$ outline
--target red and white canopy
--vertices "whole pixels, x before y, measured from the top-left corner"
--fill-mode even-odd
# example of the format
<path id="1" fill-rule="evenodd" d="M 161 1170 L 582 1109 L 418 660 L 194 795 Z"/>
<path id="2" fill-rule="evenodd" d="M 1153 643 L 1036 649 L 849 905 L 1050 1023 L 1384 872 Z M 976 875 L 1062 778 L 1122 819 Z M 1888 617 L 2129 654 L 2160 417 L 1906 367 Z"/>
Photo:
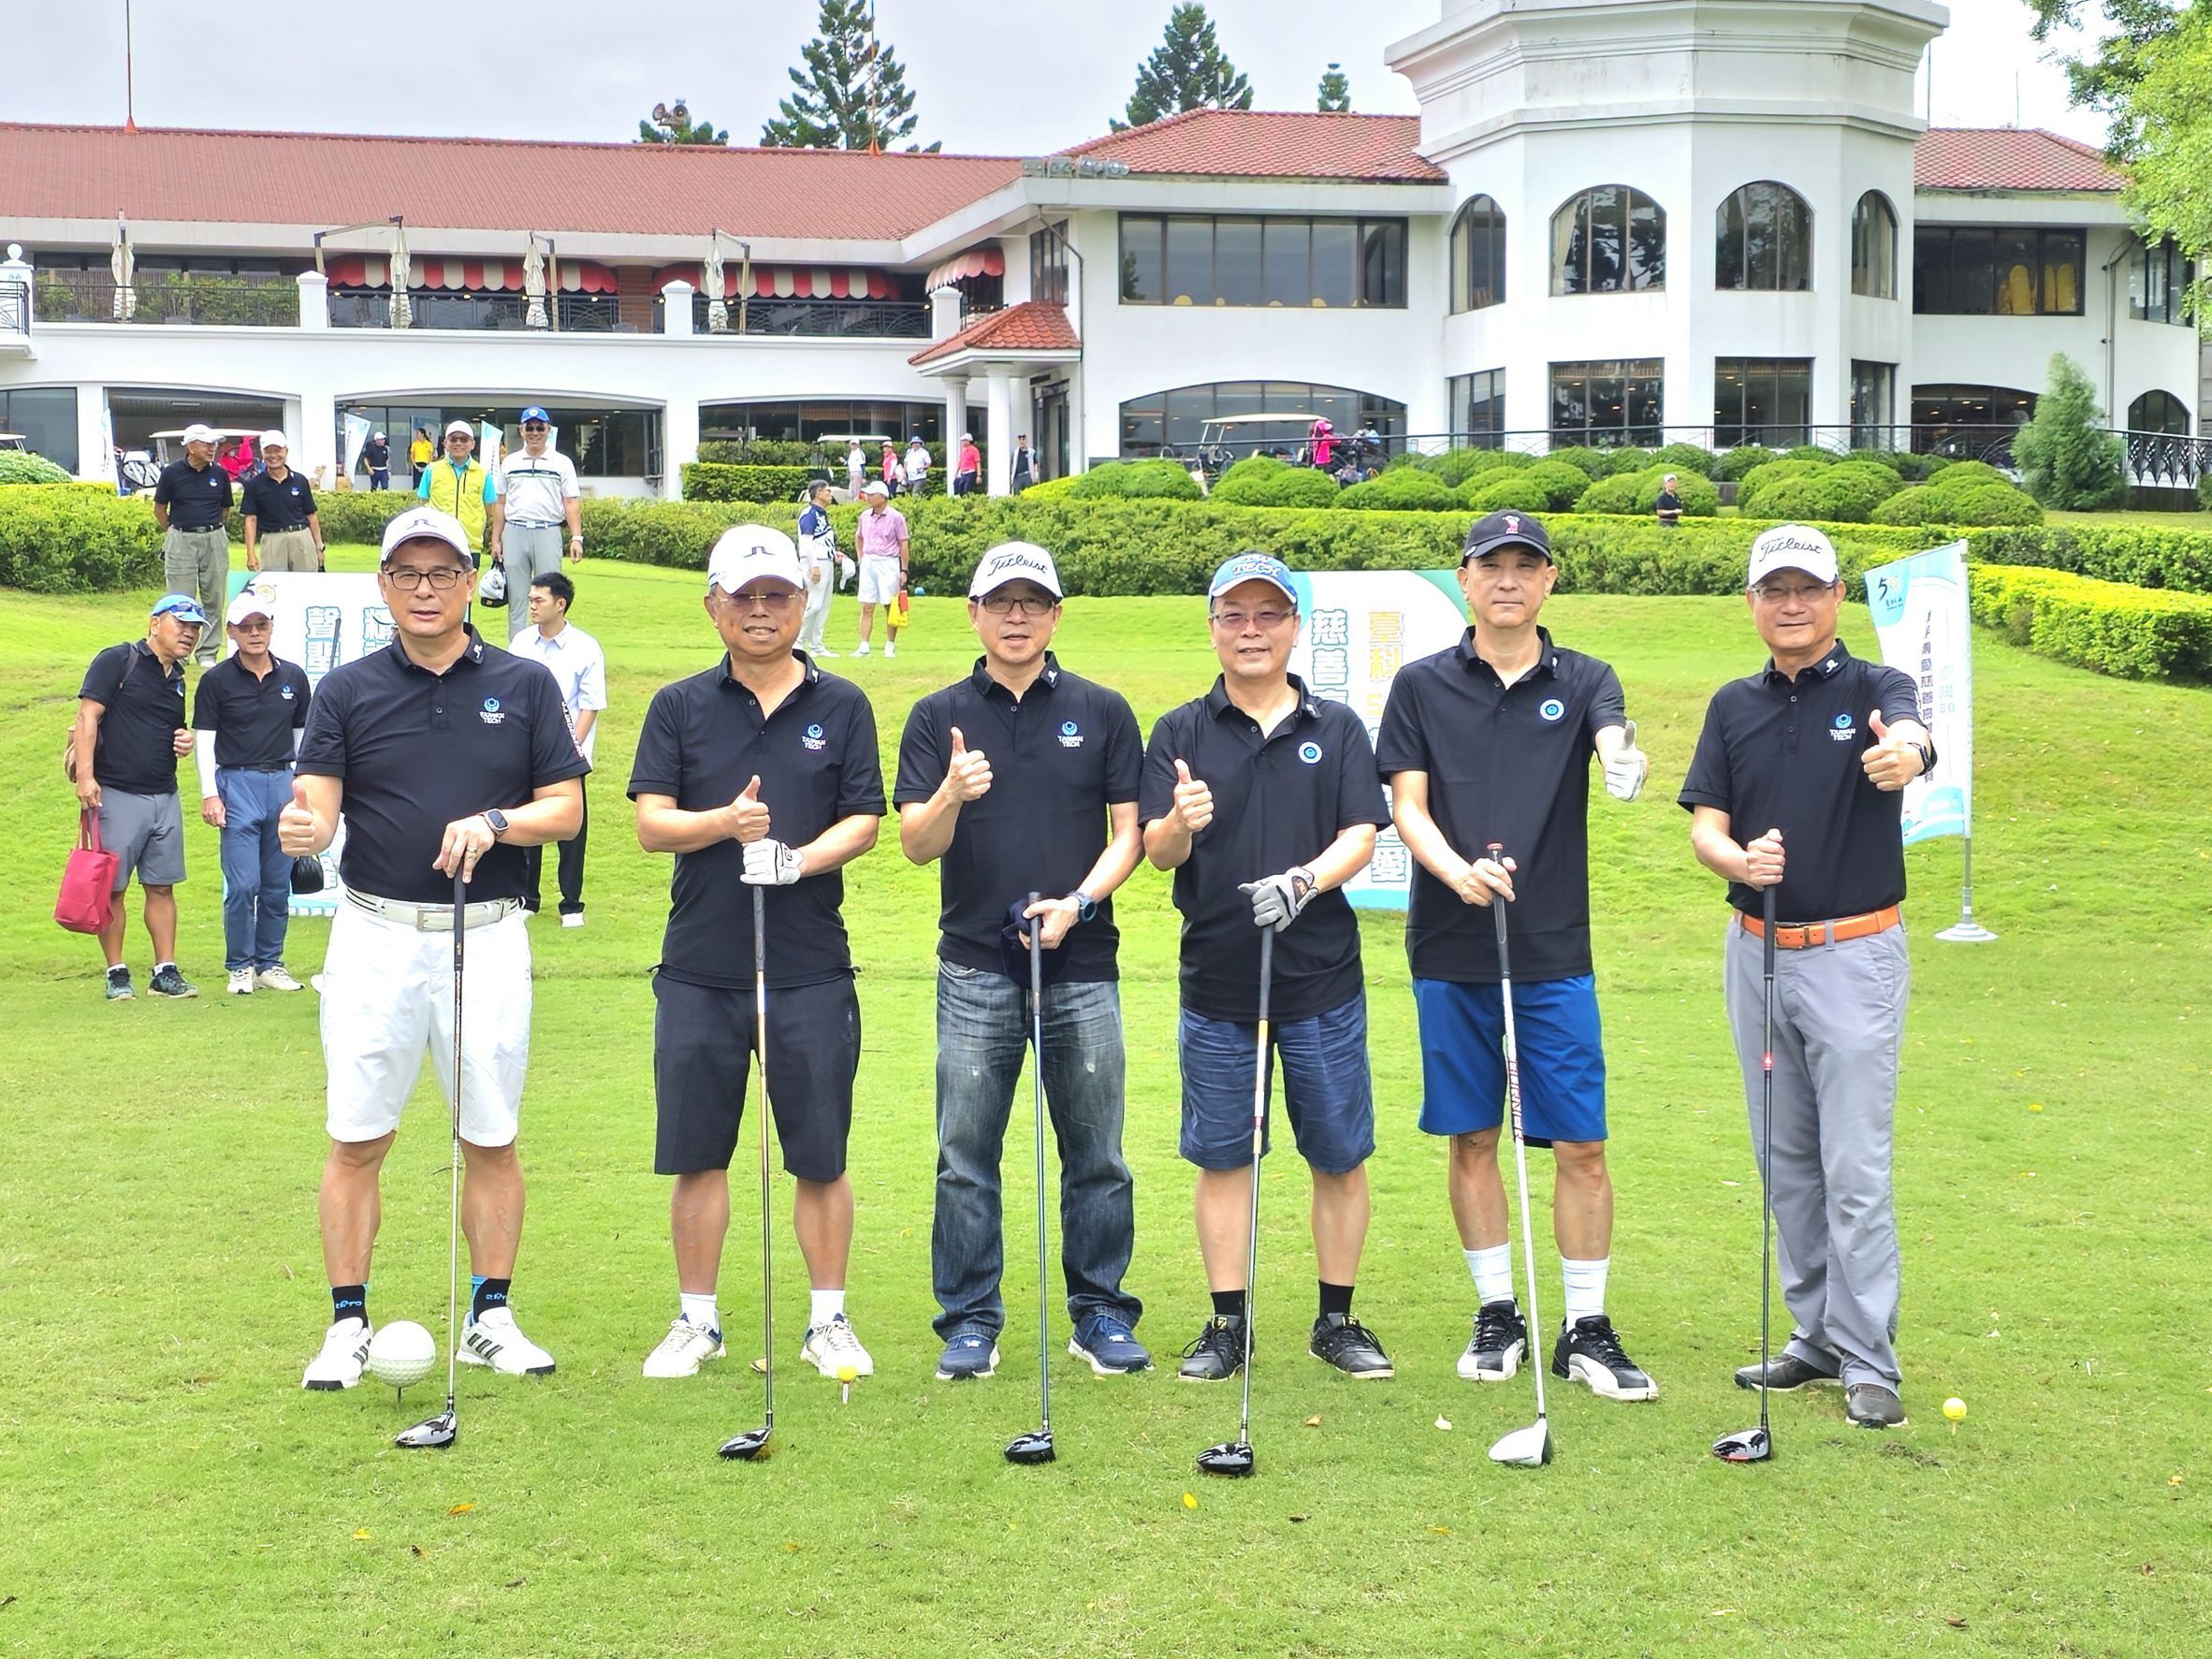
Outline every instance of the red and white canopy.
<path id="1" fill-rule="evenodd" d="M 411 284 L 416 288 L 493 292 L 524 290 L 523 263 L 520 259 L 466 258 L 414 254 L 411 258 Z M 384 287 L 389 284 L 389 258 L 382 255 L 337 255 L 326 260 L 326 273 L 333 287 Z M 614 294 L 619 289 L 615 271 L 602 263 L 563 258 L 558 261 L 560 292 Z"/>
<path id="2" fill-rule="evenodd" d="M 755 263 L 751 268 L 753 297 L 871 299 L 892 298 L 897 291 L 893 278 L 884 272 L 866 269 L 775 266 Z M 697 287 L 702 282 L 702 266 L 696 261 L 659 267 L 652 282 L 656 291 L 679 279 Z M 744 267 L 740 261 L 725 255 L 723 269 L 728 299 L 735 301 Z"/>
<path id="3" fill-rule="evenodd" d="M 1004 252 L 997 243 L 969 249 L 940 263 L 930 271 L 924 284 L 926 292 L 970 278 L 983 276 L 1002 276 L 1004 271 Z"/>

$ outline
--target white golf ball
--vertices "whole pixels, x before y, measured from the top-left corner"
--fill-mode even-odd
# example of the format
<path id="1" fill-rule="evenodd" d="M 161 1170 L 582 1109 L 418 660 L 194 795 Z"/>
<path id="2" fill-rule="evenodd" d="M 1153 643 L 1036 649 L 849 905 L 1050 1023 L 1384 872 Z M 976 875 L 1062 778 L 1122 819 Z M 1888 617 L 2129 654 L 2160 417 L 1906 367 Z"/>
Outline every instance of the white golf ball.
<path id="1" fill-rule="evenodd" d="M 410 1321 L 400 1321 L 381 1326 L 372 1335 L 364 1367 L 369 1375 L 379 1382 L 399 1390 L 418 1382 L 428 1375 L 435 1364 L 436 1344 L 430 1332 L 422 1325 Z"/>

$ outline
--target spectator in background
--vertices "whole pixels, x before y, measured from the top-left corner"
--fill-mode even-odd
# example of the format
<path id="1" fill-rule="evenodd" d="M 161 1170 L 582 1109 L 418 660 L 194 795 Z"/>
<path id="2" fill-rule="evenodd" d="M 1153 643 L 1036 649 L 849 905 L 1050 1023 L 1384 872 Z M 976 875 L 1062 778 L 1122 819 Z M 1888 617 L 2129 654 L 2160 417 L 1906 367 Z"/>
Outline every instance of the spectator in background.
<path id="1" fill-rule="evenodd" d="M 567 620 L 576 592 L 570 577 L 555 570 L 533 575 L 524 607 L 531 625 L 510 638 L 510 651 L 534 658 L 551 672 L 560 690 L 563 709 L 579 752 L 588 763 L 594 759 L 597 715 L 606 707 L 605 658 L 597 640 Z M 585 916 L 582 885 L 589 820 L 588 779 L 578 779 L 586 790 L 575 836 L 558 842 L 559 912 L 563 928 L 583 926 Z M 531 914 L 540 910 L 543 847 L 534 845 L 523 849 L 526 873 L 523 909 Z"/>
<path id="2" fill-rule="evenodd" d="M 977 493 L 981 490 L 981 457 L 971 432 L 962 432 L 954 470 L 953 493 L 963 496 Z"/>
<path id="3" fill-rule="evenodd" d="M 849 563 L 837 548 L 830 517 L 831 489 L 826 479 L 810 482 L 797 525 L 797 546 L 807 584 L 805 608 L 797 648 L 814 659 L 834 658 L 838 654 L 825 648 L 823 638 L 834 589 Z"/>
<path id="4" fill-rule="evenodd" d="M 460 521 L 473 549 L 486 547 L 488 528 L 488 553 L 498 562 L 502 550 L 502 517 L 495 473 L 473 455 L 476 433 L 467 421 L 454 420 L 444 429 L 445 455 L 422 473 L 416 491 L 419 500 Z"/>
<path id="5" fill-rule="evenodd" d="M 904 485 L 909 492 L 917 496 L 924 493 L 931 462 L 928 451 L 920 433 L 916 432 L 911 437 L 902 462 L 902 474 Z"/>
<path id="6" fill-rule="evenodd" d="M 910 549 L 909 528 L 903 514 L 889 504 L 888 490 L 880 481 L 871 481 L 866 488 L 866 502 L 856 530 L 856 550 L 859 565 L 859 636 L 854 657 L 869 655 L 874 613 L 878 604 L 885 606 L 887 641 L 883 656 L 895 659 L 898 627 L 895 619 L 897 602 L 907 586 Z"/>
<path id="7" fill-rule="evenodd" d="M 157 526 L 164 531 L 164 580 L 172 594 L 196 595 L 203 630 L 207 616 L 219 613 L 226 599 L 229 563 L 226 516 L 234 499 L 231 475 L 214 460 L 218 436 L 211 427 L 195 423 L 184 430 L 185 459 L 170 463 L 161 473 L 153 491 L 153 510 Z M 214 644 L 197 634 L 203 666 L 215 661 Z"/>
<path id="8" fill-rule="evenodd" d="M 866 463 L 865 451 L 857 436 L 851 440 L 846 457 L 849 499 L 857 502 L 861 498 L 866 478 Z"/>
<path id="9" fill-rule="evenodd" d="M 1011 492 L 1017 494 L 1038 481 L 1039 461 L 1028 434 L 1025 433 L 1019 436 L 1012 458 L 1010 482 Z"/>
<path id="10" fill-rule="evenodd" d="M 362 459 L 369 472 L 371 491 L 389 489 L 390 448 L 384 432 L 376 431 L 371 434 L 362 452 Z"/>
<path id="11" fill-rule="evenodd" d="M 904 481 L 903 472 L 894 442 L 886 438 L 881 449 L 881 479 L 890 497 L 897 494 Z"/>
<path id="12" fill-rule="evenodd" d="M 316 504 L 308 481 L 288 467 L 288 441 L 283 431 L 272 429 L 263 434 L 261 448 L 266 468 L 245 481 L 240 492 L 246 560 L 248 571 L 314 572 L 324 569 L 324 542 Z"/>
<path id="13" fill-rule="evenodd" d="M 1335 444 L 1332 423 L 1325 417 L 1318 417 L 1313 424 L 1309 434 L 1308 446 L 1311 464 L 1316 468 L 1326 473 L 1332 471 Z"/>
<path id="14" fill-rule="evenodd" d="M 500 525 L 494 530 L 492 554 L 506 571 L 510 598 L 509 623 L 510 644 L 535 618 L 522 603 L 541 575 L 560 570 L 563 526 L 567 529 L 566 553 L 571 560 L 581 560 L 584 546 L 580 524 L 580 493 L 573 462 L 551 448 L 549 416 L 545 407 L 532 405 L 521 411 L 523 450 L 502 459 L 497 480 Z"/>
<path id="15" fill-rule="evenodd" d="M 409 448 L 409 456 L 411 470 L 411 483 L 417 483 L 433 459 L 435 448 L 426 428 L 417 426 Z"/>
<path id="16" fill-rule="evenodd" d="M 1664 476 L 1662 490 L 1657 499 L 1656 507 L 1657 521 L 1663 527 L 1670 529 L 1678 528 L 1682 515 L 1682 506 L 1678 488 L 1679 475 L 1670 473 Z"/>

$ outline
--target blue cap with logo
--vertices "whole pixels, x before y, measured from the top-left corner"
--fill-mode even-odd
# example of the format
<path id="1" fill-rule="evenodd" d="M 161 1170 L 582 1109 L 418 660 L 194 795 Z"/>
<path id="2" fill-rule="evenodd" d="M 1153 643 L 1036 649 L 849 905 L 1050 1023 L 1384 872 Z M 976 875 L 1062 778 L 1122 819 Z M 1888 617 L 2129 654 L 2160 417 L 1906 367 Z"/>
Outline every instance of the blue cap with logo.
<path id="1" fill-rule="evenodd" d="M 528 424 L 533 422 L 551 423 L 547 412 L 543 406 L 532 405 L 522 409 L 519 417 L 520 424 Z"/>
<path id="2" fill-rule="evenodd" d="M 150 616 L 158 617 L 167 615 L 176 617 L 180 622 L 203 627 L 207 625 L 207 617 L 196 601 L 191 595 L 170 591 L 159 598 L 151 608 Z"/>
<path id="3" fill-rule="evenodd" d="M 1217 598 L 1244 582 L 1257 580 L 1270 583 L 1282 591 L 1295 609 L 1298 601 L 1289 569 L 1282 560 L 1263 552 L 1248 551 L 1231 556 L 1217 568 L 1208 585 L 1208 599 Z"/>

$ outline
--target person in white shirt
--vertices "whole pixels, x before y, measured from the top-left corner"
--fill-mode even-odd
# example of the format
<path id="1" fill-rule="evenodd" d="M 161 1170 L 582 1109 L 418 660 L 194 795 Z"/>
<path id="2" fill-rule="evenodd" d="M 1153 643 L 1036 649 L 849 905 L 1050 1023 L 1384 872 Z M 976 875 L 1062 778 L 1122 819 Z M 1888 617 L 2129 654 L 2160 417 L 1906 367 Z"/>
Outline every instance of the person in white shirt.
<path id="1" fill-rule="evenodd" d="M 837 547 L 829 514 L 832 497 L 831 487 L 825 478 L 809 483 L 798 521 L 796 541 L 807 583 L 805 609 L 797 648 L 814 659 L 835 658 L 838 653 L 825 648 L 823 637 L 834 587 L 844 575 L 850 563 Z"/>
<path id="2" fill-rule="evenodd" d="M 578 751 L 588 763 L 593 759 L 598 714 L 606 707 L 605 658 L 598 641 L 566 620 L 576 591 L 571 579 L 557 569 L 536 575 L 528 592 L 527 604 L 513 606 L 533 624 L 510 640 L 510 651 L 540 661 L 553 674 Z M 588 797 L 574 837 L 558 843 L 559 911 L 563 928 L 584 925 L 583 877 L 588 826 Z M 527 875 L 523 909 L 534 914 L 541 907 L 542 849 L 534 845 L 524 849 Z"/>
<path id="3" fill-rule="evenodd" d="M 578 485 L 573 462 L 551 448 L 549 415 L 543 406 L 531 406 L 521 412 L 523 450 L 503 455 L 499 465 L 499 489 L 504 505 L 503 523 L 493 524 L 489 547 L 492 559 L 505 570 L 509 596 L 509 648 L 533 619 L 524 601 L 540 575 L 560 571 L 563 526 L 567 531 L 567 557 L 580 560 L 583 551 Z"/>
<path id="4" fill-rule="evenodd" d="M 859 501 L 866 477 L 866 454 L 858 438 L 854 437 L 851 442 L 846 457 L 849 500 Z"/>
<path id="5" fill-rule="evenodd" d="M 930 467 L 929 454 L 921 435 L 917 432 L 911 438 L 904 457 L 902 469 L 903 480 L 909 492 L 917 495 L 924 493 Z"/>

